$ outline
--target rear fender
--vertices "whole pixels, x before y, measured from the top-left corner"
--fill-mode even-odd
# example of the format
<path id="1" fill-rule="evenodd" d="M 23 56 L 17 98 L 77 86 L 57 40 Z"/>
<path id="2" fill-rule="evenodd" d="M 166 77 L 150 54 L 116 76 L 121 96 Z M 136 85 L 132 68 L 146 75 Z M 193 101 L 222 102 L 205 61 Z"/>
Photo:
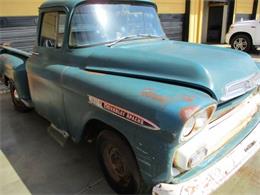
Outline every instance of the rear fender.
<path id="1" fill-rule="evenodd" d="M 0 57 L 0 74 L 3 76 L 7 77 L 8 79 L 13 81 L 16 87 L 18 93 L 21 99 L 28 100 L 30 100 L 30 94 L 29 90 L 28 83 L 27 75 L 25 67 L 25 61 L 26 59 L 12 55 L 8 54 L 1 54 Z"/>

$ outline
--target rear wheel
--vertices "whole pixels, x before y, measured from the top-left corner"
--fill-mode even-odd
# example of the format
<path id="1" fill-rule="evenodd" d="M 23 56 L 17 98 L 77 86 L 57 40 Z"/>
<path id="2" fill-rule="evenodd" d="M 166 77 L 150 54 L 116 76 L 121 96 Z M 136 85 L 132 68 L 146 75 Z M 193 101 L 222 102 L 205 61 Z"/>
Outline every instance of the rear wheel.
<path id="1" fill-rule="evenodd" d="M 22 101 L 20 98 L 14 83 L 13 81 L 10 81 L 10 88 L 11 98 L 14 106 L 17 111 L 22 112 L 28 112 L 32 109 L 31 108 L 27 107 Z"/>
<path id="2" fill-rule="evenodd" d="M 121 136 L 117 134 L 112 131 L 104 130 L 99 135 L 97 141 L 97 146 L 98 158 L 101 166 L 103 170 L 105 176 L 108 182 L 114 191 L 120 194 L 132 194 L 141 193 L 145 192 L 144 184 L 139 172 L 139 170 L 135 158 L 131 149 L 126 142 Z"/>
<path id="3" fill-rule="evenodd" d="M 248 52 L 252 50 L 252 43 L 251 38 L 247 35 L 243 34 L 239 34 L 235 36 L 234 36 L 231 41 L 231 47 L 234 49 L 242 51 Z"/>

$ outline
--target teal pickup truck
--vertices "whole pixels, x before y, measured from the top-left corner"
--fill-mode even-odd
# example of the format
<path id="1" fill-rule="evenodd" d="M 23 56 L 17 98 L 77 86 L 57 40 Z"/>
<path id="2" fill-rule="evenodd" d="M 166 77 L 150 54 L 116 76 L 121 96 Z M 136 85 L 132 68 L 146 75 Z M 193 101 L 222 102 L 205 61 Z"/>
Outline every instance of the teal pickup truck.
<path id="1" fill-rule="evenodd" d="M 95 141 L 97 148 L 97 154 L 101 167 L 110 186 L 118 193 L 144 193 L 151 192 L 155 195 L 178 194 L 207 194 L 213 191 L 223 183 L 260 149 L 260 95 L 259 90 L 260 72 L 255 62 L 246 53 L 208 46 L 168 40 L 161 27 L 157 12 L 156 4 L 151 0 L 49 0 L 41 5 L 39 12 L 38 37 L 33 52 L 28 53 L 2 45 L 0 56 L 0 71 L 5 83 L 10 86 L 11 95 L 14 106 L 18 111 L 25 112 L 33 109 L 50 122 L 51 126 L 67 138 L 70 137 L 75 143 L 85 139 Z"/>

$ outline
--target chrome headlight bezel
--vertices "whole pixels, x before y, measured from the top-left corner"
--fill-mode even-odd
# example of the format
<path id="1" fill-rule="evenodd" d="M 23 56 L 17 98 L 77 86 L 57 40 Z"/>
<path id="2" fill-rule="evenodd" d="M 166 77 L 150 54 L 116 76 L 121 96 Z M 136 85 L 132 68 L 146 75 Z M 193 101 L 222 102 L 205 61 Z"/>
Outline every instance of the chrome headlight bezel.
<path id="1" fill-rule="evenodd" d="M 212 104 L 202 109 L 195 113 L 188 119 L 186 121 L 182 129 L 180 136 L 180 142 L 186 142 L 196 135 L 199 132 L 205 128 L 206 128 L 215 112 L 217 107 L 217 104 Z"/>

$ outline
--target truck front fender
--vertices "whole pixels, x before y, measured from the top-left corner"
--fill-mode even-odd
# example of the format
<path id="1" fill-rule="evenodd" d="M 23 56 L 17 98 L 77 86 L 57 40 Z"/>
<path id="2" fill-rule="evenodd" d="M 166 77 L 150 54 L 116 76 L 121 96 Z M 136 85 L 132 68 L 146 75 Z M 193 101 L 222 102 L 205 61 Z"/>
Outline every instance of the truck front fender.
<path id="1" fill-rule="evenodd" d="M 82 70 L 78 68 L 70 67 L 63 72 L 62 79 L 62 84 L 64 92 L 64 101 L 66 116 L 68 120 L 69 132 L 76 141 L 80 139 L 83 134 L 86 124 L 91 120 L 98 120 L 117 130 L 120 134 L 124 135 L 130 144 L 134 151 L 143 176 L 146 181 L 155 183 L 159 181 L 165 181 L 170 178 L 171 174 L 172 160 L 174 149 L 179 143 L 179 136 L 187 116 L 216 102 L 206 93 L 190 88 L 163 83 L 134 78 L 104 74 Z M 132 117 L 125 117 L 128 115 Z"/>

